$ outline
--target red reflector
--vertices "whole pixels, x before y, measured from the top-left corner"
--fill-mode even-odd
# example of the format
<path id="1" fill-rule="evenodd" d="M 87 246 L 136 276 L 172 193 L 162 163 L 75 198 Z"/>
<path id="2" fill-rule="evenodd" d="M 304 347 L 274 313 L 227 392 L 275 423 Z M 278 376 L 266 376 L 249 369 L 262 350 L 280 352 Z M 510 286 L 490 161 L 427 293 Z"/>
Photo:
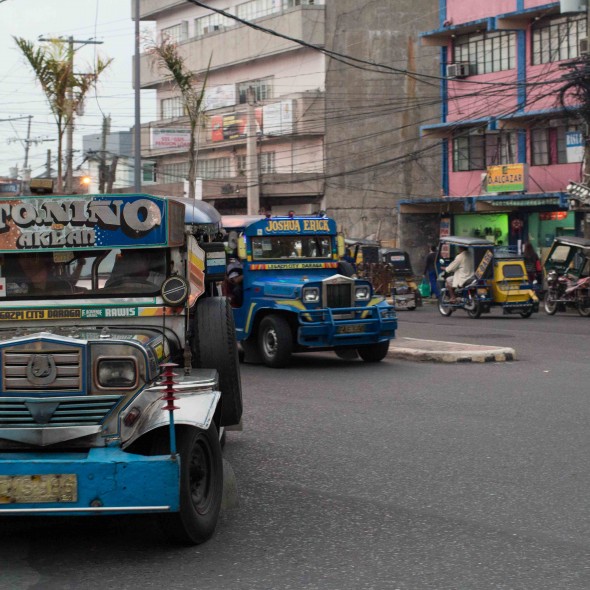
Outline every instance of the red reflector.
<path id="1" fill-rule="evenodd" d="M 123 421 L 125 425 L 125 426 L 130 427 L 134 424 L 139 417 L 141 412 L 138 408 L 134 407 L 128 412 Z"/>

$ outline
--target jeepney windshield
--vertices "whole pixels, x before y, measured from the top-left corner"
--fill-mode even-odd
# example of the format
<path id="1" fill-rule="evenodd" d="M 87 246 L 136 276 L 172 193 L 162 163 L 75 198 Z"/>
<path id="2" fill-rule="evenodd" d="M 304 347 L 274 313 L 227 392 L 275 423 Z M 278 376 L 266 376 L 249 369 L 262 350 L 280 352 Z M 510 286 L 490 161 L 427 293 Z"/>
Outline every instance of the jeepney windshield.
<path id="1" fill-rule="evenodd" d="M 252 252 L 253 260 L 286 259 L 330 258 L 332 253 L 332 237 L 323 235 L 282 235 L 280 236 L 257 236 L 251 238 L 252 244 Z"/>
<path id="2" fill-rule="evenodd" d="M 67 297 L 109 297 L 154 295 L 158 293 L 162 283 L 166 277 L 167 261 L 166 250 L 159 248 L 122 250 L 117 248 L 109 250 L 95 250 L 68 252 L 24 252 L 4 254 L 0 260 L 0 293 L 8 299 Z"/>

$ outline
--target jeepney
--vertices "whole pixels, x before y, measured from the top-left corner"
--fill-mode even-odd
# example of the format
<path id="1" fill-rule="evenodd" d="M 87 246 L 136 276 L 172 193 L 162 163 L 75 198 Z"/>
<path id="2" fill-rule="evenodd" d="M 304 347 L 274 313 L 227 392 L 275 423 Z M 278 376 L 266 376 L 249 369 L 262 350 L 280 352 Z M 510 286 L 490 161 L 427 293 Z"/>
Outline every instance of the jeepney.
<path id="1" fill-rule="evenodd" d="M 228 244 L 240 261 L 242 269 L 241 299 L 233 308 L 237 337 L 243 348 L 246 361 L 261 362 L 271 367 L 283 367 L 288 363 L 292 353 L 331 350 L 346 358 L 357 355 L 367 362 L 379 362 L 386 356 L 390 340 L 394 338 L 397 325 L 396 310 L 381 296 L 376 295 L 369 281 L 346 275 L 338 260 L 344 253 L 344 240 L 338 233 L 335 221 L 322 216 L 297 217 L 223 216 L 223 225 L 228 235 Z"/>
<path id="2" fill-rule="evenodd" d="M 226 274 L 224 245 L 212 241 L 220 230 L 220 215 L 205 203 L 139 194 L 135 195 L 91 195 L 13 198 L 0 201 L 0 517 L 19 515 L 79 515 L 153 513 L 172 538 L 188 544 L 202 543 L 213 534 L 221 505 L 223 482 L 221 438 L 226 428 L 239 426 L 242 410 L 239 368 L 232 313 L 225 299 L 217 295 L 216 283 Z"/>

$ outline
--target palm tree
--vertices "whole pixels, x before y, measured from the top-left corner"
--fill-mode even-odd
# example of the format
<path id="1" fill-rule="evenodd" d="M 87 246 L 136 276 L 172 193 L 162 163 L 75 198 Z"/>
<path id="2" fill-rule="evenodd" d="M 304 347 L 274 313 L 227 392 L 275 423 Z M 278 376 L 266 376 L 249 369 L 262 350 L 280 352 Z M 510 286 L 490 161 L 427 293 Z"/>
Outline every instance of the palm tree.
<path id="1" fill-rule="evenodd" d="M 189 191 L 189 198 L 195 199 L 195 184 L 197 173 L 197 140 L 196 136 L 197 128 L 203 112 L 203 103 L 211 58 L 199 90 L 193 84 L 194 75 L 186 66 L 185 59 L 181 56 L 177 45 L 165 36 L 159 44 L 153 43 L 149 46 L 149 51 L 155 59 L 155 63 L 159 68 L 168 72 L 172 76 L 171 83 L 179 89 L 184 111 L 189 120 L 190 135 L 189 148 L 189 169 L 188 173 Z"/>
<path id="2" fill-rule="evenodd" d="M 63 190 L 62 167 L 63 139 L 65 130 L 73 120 L 74 114 L 81 105 L 89 90 L 95 86 L 100 75 L 112 62 L 112 58 L 104 60 L 98 57 L 93 71 L 88 74 L 76 74 L 73 70 L 73 45 L 66 40 L 53 40 L 38 46 L 31 42 L 19 37 L 12 37 L 30 65 L 48 101 L 52 113 L 56 122 L 58 134 L 57 190 L 60 194 Z"/>

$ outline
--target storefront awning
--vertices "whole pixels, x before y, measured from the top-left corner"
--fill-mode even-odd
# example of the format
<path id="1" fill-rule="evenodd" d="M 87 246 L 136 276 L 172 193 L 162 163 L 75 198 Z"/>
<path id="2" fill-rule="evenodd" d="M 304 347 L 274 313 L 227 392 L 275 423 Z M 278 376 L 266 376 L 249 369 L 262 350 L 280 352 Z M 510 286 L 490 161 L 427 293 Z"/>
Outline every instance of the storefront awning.
<path id="1" fill-rule="evenodd" d="M 554 210 L 568 210 L 570 196 L 565 192 L 553 192 L 551 193 L 538 193 L 495 195 L 484 195 L 465 197 L 446 197 L 427 199 L 411 199 L 399 201 L 398 206 L 401 214 L 421 214 L 430 213 L 451 214 L 510 211 L 522 208 L 540 208 Z"/>

